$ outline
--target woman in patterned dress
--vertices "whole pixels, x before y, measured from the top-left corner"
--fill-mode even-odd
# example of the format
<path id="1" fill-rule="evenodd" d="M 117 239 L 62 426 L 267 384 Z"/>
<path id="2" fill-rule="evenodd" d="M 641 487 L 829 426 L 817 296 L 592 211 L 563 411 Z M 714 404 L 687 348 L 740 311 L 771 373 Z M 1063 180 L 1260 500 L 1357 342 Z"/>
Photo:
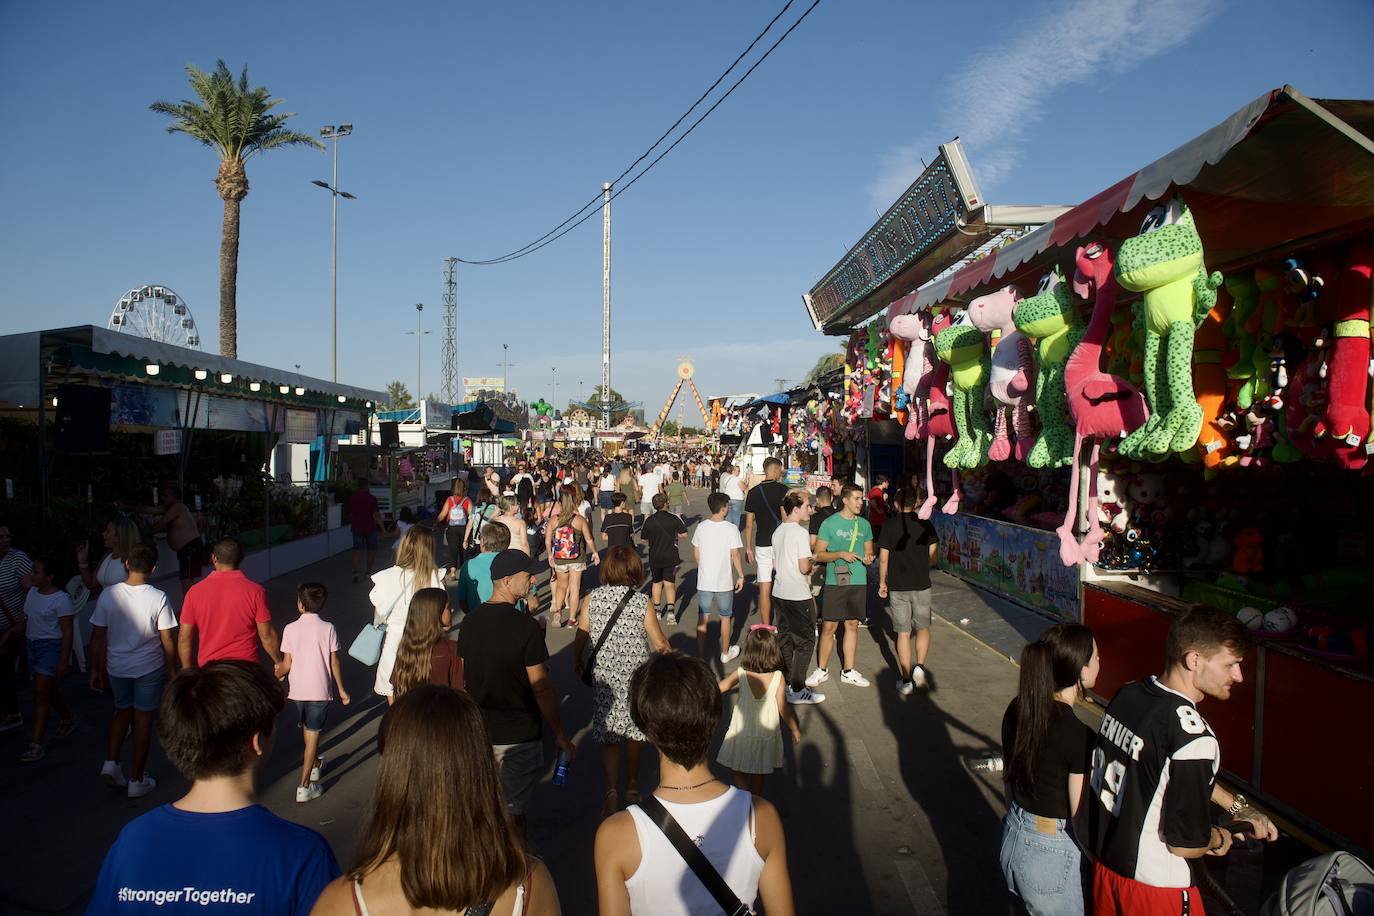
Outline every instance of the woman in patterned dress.
<path id="1" fill-rule="evenodd" d="M 645 737 L 629 716 L 629 686 L 632 673 L 649 657 L 650 651 L 666 652 L 670 648 L 656 615 L 648 613 L 648 596 L 641 591 L 645 573 L 639 556 L 632 548 L 617 546 L 608 551 L 601 561 L 601 586 L 589 594 L 579 610 L 578 627 L 573 646 L 573 666 L 579 678 L 590 654 L 622 600 L 630 592 L 629 600 L 596 656 L 592 671 L 594 699 L 593 734 L 601 745 L 605 791 L 603 815 L 613 814 L 620 807 L 619 780 L 621 750 L 624 746 L 626 777 L 626 804 L 638 803 L 637 775 Z"/>

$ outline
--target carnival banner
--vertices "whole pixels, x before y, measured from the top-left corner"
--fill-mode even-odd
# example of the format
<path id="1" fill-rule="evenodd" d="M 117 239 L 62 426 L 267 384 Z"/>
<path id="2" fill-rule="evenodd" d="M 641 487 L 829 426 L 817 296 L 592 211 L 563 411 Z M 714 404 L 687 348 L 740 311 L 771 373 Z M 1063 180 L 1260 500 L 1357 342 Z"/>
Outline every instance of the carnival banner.
<path id="1" fill-rule="evenodd" d="M 953 515 L 936 514 L 932 519 L 939 535 L 938 564 L 944 569 L 1010 600 L 1051 614 L 1063 620 L 1077 622 L 1080 618 L 1076 567 L 1066 567 L 1058 557 L 1058 537 L 1054 533 L 991 520 L 963 513 Z"/>

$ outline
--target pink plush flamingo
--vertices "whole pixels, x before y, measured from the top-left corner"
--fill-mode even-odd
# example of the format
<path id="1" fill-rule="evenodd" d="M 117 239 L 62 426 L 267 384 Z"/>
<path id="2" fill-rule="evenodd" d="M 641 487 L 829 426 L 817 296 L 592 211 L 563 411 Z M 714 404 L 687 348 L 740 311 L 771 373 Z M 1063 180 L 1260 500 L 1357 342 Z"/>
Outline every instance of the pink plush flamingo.
<path id="1" fill-rule="evenodd" d="M 1075 424 L 1075 444 L 1068 508 L 1063 523 L 1057 530 L 1060 541 L 1060 556 L 1065 565 L 1096 561 L 1103 536 L 1097 520 L 1097 476 L 1100 439 L 1120 437 L 1140 427 L 1150 414 L 1142 393 L 1130 383 L 1101 369 L 1101 361 L 1116 300 L 1116 284 L 1113 274 L 1113 256 L 1105 245 L 1095 242 L 1077 249 L 1075 259 L 1074 292 L 1084 299 L 1095 290 L 1093 311 L 1086 333 L 1067 361 L 1064 378 L 1069 409 Z M 1091 529 L 1081 545 L 1076 539 L 1073 529 L 1077 513 L 1081 445 L 1085 438 L 1094 438 L 1089 467 L 1090 480 L 1089 511 Z"/>
<path id="2" fill-rule="evenodd" d="M 1012 317 L 1015 307 L 1023 297 L 1016 285 L 1009 285 L 995 292 L 975 299 L 969 304 L 968 313 L 974 326 L 986 334 L 1001 332 L 992 354 L 988 387 L 995 401 L 993 439 L 987 456 L 993 461 L 1005 461 L 1014 455 L 1018 461 L 1025 461 L 1035 443 L 1030 411 L 1033 402 L 1035 362 L 1031 340 L 1017 329 Z M 1013 452 L 1012 437 L 1014 432 L 1015 446 Z"/>
<path id="3" fill-rule="evenodd" d="M 932 318 L 930 311 L 923 311 L 894 316 L 889 323 L 889 332 L 892 337 L 909 342 L 910 346 L 904 365 L 902 387 L 907 397 L 908 420 L 905 430 L 905 438 L 911 441 L 923 437 L 928 419 L 928 408 L 926 402 L 937 363 L 934 353 L 931 330 Z"/>
<path id="4" fill-rule="evenodd" d="M 932 360 L 935 364 L 929 385 L 925 427 L 926 449 L 926 481 L 927 497 L 917 512 L 921 519 L 930 519 L 938 500 L 935 494 L 933 476 L 934 451 L 936 437 L 954 438 L 956 432 L 947 391 L 949 376 L 949 365 L 939 360 Z M 951 469 L 952 494 L 941 510 L 948 515 L 957 512 L 961 496 L 959 488 L 957 471 Z M 948 312 L 944 312 L 933 319 L 930 331 L 930 339 L 954 323 Z"/>

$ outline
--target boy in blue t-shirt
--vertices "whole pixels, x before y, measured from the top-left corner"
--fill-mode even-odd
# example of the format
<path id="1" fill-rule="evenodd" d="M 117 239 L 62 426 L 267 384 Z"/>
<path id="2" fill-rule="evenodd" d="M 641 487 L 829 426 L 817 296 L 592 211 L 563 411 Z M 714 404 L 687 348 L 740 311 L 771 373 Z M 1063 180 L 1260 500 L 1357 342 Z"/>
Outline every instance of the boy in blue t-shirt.
<path id="1" fill-rule="evenodd" d="M 254 778 L 258 764 L 267 755 L 275 722 L 286 700 L 280 685 L 266 669 L 249 662 L 222 660 L 182 672 L 166 687 L 160 711 L 159 734 L 169 760 L 193 784 L 185 796 L 135 819 L 122 830 L 103 863 L 87 913 L 206 913 L 209 905 L 220 904 L 238 914 L 308 914 L 323 888 L 341 872 L 328 843 L 317 832 L 278 817 L 254 802 Z"/>

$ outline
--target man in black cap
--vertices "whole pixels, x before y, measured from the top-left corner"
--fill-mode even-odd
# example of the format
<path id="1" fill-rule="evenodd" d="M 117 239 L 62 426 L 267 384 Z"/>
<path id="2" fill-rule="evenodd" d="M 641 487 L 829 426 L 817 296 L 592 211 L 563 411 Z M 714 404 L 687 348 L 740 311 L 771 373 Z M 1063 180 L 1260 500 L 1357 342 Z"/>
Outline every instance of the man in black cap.
<path id="1" fill-rule="evenodd" d="M 548 654 L 540 624 L 515 604 L 529 593 L 531 559 L 524 551 L 508 549 L 498 553 L 491 563 L 492 599 L 467 614 L 460 627 L 457 649 L 464 662 L 466 691 L 479 706 L 500 770 L 507 807 L 523 833 L 525 826 L 527 805 L 543 772 L 542 718 L 553 732 L 556 748 L 571 760 L 576 750 L 561 722 L 556 694 L 546 668 Z"/>

